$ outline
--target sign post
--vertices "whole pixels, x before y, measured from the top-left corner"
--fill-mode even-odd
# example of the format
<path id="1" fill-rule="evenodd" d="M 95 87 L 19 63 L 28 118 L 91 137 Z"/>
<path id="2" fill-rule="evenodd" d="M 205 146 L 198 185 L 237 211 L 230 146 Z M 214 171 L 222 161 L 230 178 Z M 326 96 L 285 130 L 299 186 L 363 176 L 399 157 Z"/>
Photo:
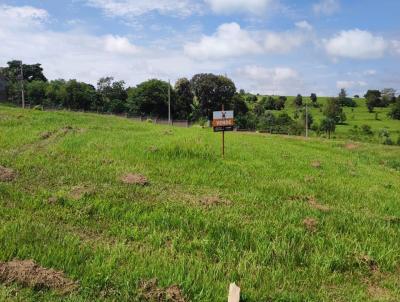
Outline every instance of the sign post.
<path id="1" fill-rule="evenodd" d="M 234 129 L 234 112 L 232 111 L 225 111 L 224 109 L 224 105 L 222 105 L 222 110 L 213 112 L 213 120 L 212 125 L 215 133 L 216 132 L 222 132 L 222 156 L 224 159 L 225 153 L 225 131 L 233 131 Z"/>

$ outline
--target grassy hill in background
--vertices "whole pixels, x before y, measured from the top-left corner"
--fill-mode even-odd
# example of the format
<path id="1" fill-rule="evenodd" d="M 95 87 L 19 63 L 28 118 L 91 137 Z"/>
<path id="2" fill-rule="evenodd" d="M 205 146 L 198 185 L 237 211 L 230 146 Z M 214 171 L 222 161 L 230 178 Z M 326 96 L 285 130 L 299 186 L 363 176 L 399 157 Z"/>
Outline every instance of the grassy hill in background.
<path id="1" fill-rule="evenodd" d="M 70 279 L 77 282 L 77 289 L 68 295 L 22 283 L 0 281 L 0 300 L 13 301 L 136 301 L 151 300 L 153 292 L 179 288 L 186 301 L 226 301 L 229 282 L 236 282 L 241 288 L 244 301 L 400 301 L 400 190 L 400 148 L 366 143 L 356 143 L 343 140 L 329 140 L 242 133 L 226 133 L 227 156 L 223 161 L 220 156 L 221 136 L 208 129 L 197 128 L 183 129 L 136 122 L 111 116 L 65 112 L 44 112 L 0 106 L 0 164 L 3 177 L 0 183 L 0 262 L 32 259 L 40 266 L 61 271 Z M 375 121 L 363 105 L 355 109 L 355 119 L 348 113 L 349 126 L 339 126 L 338 133 L 344 133 L 355 124 L 369 123 L 376 130 L 382 127 L 399 127 L 380 114 L 381 121 Z M 154 277 L 158 280 L 158 289 L 146 285 Z"/>
<path id="2" fill-rule="evenodd" d="M 390 133 L 391 137 L 394 142 L 400 137 L 400 121 L 391 119 L 388 115 L 391 107 L 383 108 L 374 108 L 374 112 L 370 113 L 367 108 L 364 98 L 354 99 L 357 104 L 357 107 L 343 107 L 345 113 L 347 118 L 345 124 L 337 126 L 334 136 L 338 138 L 345 138 L 357 140 L 376 142 L 378 143 L 383 140 L 379 136 L 380 132 L 385 129 Z M 315 122 L 319 124 L 324 117 L 322 109 L 329 97 L 318 97 L 318 102 L 321 106 L 321 108 L 313 108 L 311 105 L 309 108 Z M 293 103 L 295 96 L 289 96 L 286 103 L 286 107 L 283 111 L 287 112 L 292 118 L 296 109 Z M 361 130 L 362 125 L 366 125 L 370 126 L 373 133 L 372 135 L 364 135 Z M 303 97 L 303 103 L 311 104 L 312 103 L 309 97 Z M 358 133 L 354 133 L 355 127 L 358 127 Z M 271 111 L 275 113 L 279 113 L 279 111 Z M 315 133 L 311 133 L 311 135 L 316 135 Z"/>

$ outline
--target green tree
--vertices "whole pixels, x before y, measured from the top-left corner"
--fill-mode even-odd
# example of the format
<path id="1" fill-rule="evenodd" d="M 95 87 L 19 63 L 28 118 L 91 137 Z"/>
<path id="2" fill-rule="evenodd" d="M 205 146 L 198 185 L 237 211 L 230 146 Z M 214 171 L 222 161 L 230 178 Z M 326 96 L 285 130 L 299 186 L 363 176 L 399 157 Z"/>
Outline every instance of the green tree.
<path id="1" fill-rule="evenodd" d="M 66 107 L 67 101 L 67 97 L 66 84 L 65 80 L 60 79 L 62 80 L 54 80 L 50 82 L 47 86 L 46 93 L 46 104 L 47 106 L 56 107 Z"/>
<path id="2" fill-rule="evenodd" d="M 233 97 L 232 100 L 233 107 L 232 108 L 234 112 L 236 118 L 247 114 L 249 110 L 247 104 L 244 99 L 244 96 L 241 94 L 236 93 Z"/>
<path id="3" fill-rule="evenodd" d="M 45 82 L 41 81 L 34 80 L 36 81 L 29 82 L 27 83 L 26 88 L 26 93 L 27 99 L 30 103 L 32 105 L 45 105 L 47 86 L 49 85 Z"/>
<path id="4" fill-rule="evenodd" d="M 315 93 L 311 93 L 310 99 L 311 99 L 313 105 L 317 104 L 317 99 L 318 101 L 317 95 Z"/>
<path id="5" fill-rule="evenodd" d="M 302 94 L 298 94 L 295 99 L 294 101 L 294 105 L 298 108 L 302 107 L 303 105 L 303 99 L 301 95 Z"/>
<path id="6" fill-rule="evenodd" d="M 321 122 L 320 126 L 320 130 L 328 134 L 328 138 L 330 139 L 331 135 L 331 133 L 334 133 L 336 129 L 336 122 L 333 118 L 325 117 Z"/>
<path id="7" fill-rule="evenodd" d="M 114 81 L 114 77 L 104 77 L 99 79 L 97 83 L 97 88 L 98 98 L 94 104 L 95 110 L 109 112 L 120 113 L 123 107 L 126 107 L 126 101 L 128 97 L 127 90 L 125 87 L 125 81 Z"/>
<path id="8" fill-rule="evenodd" d="M 190 115 L 192 109 L 192 105 L 194 100 L 194 96 L 191 90 L 190 81 L 186 78 L 181 78 L 175 83 L 176 101 L 173 112 L 174 117 L 181 119 L 188 119 Z"/>
<path id="9" fill-rule="evenodd" d="M 65 107 L 71 109 L 77 109 L 88 110 L 92 107 L 92 103 L 95 102 L 96 96 L 96 92 L 95 88 L 91 85 L 72 79 L 67 82 L 65 86 L 66 92 L 66 102 Z"/>
<path id="10" fill-rule="evenodd" d="M 345 114 L 338 98 L 329 98 L 327 101 L 326 105 L 324 106 L 323 113 L 327 118 L 334 120 L 336 124 L 345 122 L 346 120 L 346 116 Z"/>
<path id="11" fill-rule="evenodd" d="M 232 107 L 232 99 L 236 91 L 236 87 L 232 80 L 226 77 L 212 74 L 197 74 L 193 76 L 190 82 L 191 83 L 192 91 L 199 101 L 203 115 L 210 119 L 212 118 L 212 112 L 221 110 L 222 105 L 224 105 L 226 110 L 231 109 Z"/>
<path id="12" fill-rule="evenodd" d="M 129 111 L 136 114 L 147 115 L 166 118 L 168 115 L 168 88 L 171 92 L 171 102 L 173 105 L 176 101 L 176 95 L 169 83 L 156 79 L 151 79 L 140 84 L 135 87 L 128 90 L 128 105 Z"/>
<path id="13" fill-rule="evenodd" d="M 396 101 L 392 106 L 391 111 L 390 109 L 389 116 L 393 119 L 400 120 L 400 96 L 399 96 Z"/>
<path id="14" fill-rule="evenodd" d="M 353 99 L 348 97 L 347 94 L 346 90 L 343 88 L 342 88 L 339 94 L 339 96 L 338 98 L 340 102 L 341 106 L 352 107 L 356 107 L 357 104 L 356 103 Z"/>
<path id="15" fill-rule="evenodd" d="M 366 104 L 369 111 L 369 112 L 373 112 L 375 106 L 376 107 L 381 107 L 381 92 L 378 90 L 368 90 L 364 97 L 366 98 Z"/>

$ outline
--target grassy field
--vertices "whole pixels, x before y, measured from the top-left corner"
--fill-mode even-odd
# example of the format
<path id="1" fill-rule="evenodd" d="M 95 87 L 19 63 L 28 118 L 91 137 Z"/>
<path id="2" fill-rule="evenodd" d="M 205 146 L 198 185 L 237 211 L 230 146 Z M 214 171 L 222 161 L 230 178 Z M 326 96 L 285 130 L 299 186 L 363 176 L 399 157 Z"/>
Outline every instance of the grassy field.
<path id="1" fill-rule="evenodd" d="M 181 129 L 135 122 L 117 117 L 78 113 L 30 111 L 0 106 L 0 165 L 15 170 L 15 180 L 0 183 L 0 261 L 32 259 L 41 266 L 62 271 L 71 279 L 79 282 L 79 288 L 68 295 L 61 295 L 55 291 L 35 289 L 17 284 L 0 284 L 0 301 L 144 301 L 140 286 L 141 281 L 157 278 L 160 288 L 177 284 L 188 301 L 226 301 L 229 282 L 236 282 L 242 288 L 242 301 L 400 301 L 400 148 L 366 143 L 240 133 L 226 134 L 227 155 L 224 161 L 220 156 L 221 135 L 202 128 Z M 124 184 L 120 178 L 128 173 L 145 175 L 150 183 L 146 186 Z"/>
<path id="2" fill-rule="evenodd" d="M 400 135 L 400 121 L 391 119 L 387 116 L 391 108 L 375 108 L 373 113 L 369 113 L 365 103 L 365 98 L 355 99 L 357 107 L 352 108 L 348 107 L 344 107 L 344 111 L 346 114 L 347 119 L 346 123 L 342 125 L 338 125 L 334 136 L 338 138 L 349 138 L 366 141 L 376 142 L 380 142 L 383 140 L 379 136 L 379 132 L 383 129 L 387 129 L 390 133 L 392 139 L 395 143 Z M 369 125 L 374 133 L 372 136 L 367 136 L 360 134 L 355 136 L 352 132 L 355 126 L 361 127 L 363 125 Z M 295 97 L 288 97 L 285 110 L 292 118 L 296 109 L 293 103 Z M 314 118 L 315 122 L 320 123 L 324 116 L 320 109 L 310 107 L 310 111 Z M 327 100 L 327 97 L 319 97 L 318 102 L 323 107 Z M 311 104 L 309 97 L 303 97 L 303 102 L 306 103 Z M 279 113 L 279 111 L 274 111 L 275 113 Z"/>

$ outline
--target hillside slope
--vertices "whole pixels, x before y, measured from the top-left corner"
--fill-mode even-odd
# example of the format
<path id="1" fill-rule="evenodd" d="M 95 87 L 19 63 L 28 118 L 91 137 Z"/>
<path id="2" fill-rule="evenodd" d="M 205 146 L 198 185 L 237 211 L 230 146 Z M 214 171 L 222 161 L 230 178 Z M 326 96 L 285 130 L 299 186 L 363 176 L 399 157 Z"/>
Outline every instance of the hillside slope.
<path id="1" fill-rule="evenodd" d="M 201 128 L 179 129 L 134 122 L 116 117 L 64 112 L 45 112 L 16 109 L 0 106 L 0 164 L 4 176 L 0 184 L 0 261 L 33 259 L 38 265 L 63 271 L 68 278 L 78 282 L 78 289 L 67 295 L 13 283 L 0 283 L 0 300 L 15 301 L 140 301 L 151 298 L 151 287 L 143 287 L 143 281 L 157 278 L 160 289 L 177 284 L 188 301 L 226 301 L 229 282 L 235 282 L 241 286 L 244 301 L 400 301 L 400 148 L 379 145 L 237 133 L 226 134 L 227 155 L 224 161 L 220 157 L 220 135 Z M 139 179 L 139 173 L 148 179 L 148 185 L 126 184 Z M 4 177 L 6 169 L 10 177 Z"/>

